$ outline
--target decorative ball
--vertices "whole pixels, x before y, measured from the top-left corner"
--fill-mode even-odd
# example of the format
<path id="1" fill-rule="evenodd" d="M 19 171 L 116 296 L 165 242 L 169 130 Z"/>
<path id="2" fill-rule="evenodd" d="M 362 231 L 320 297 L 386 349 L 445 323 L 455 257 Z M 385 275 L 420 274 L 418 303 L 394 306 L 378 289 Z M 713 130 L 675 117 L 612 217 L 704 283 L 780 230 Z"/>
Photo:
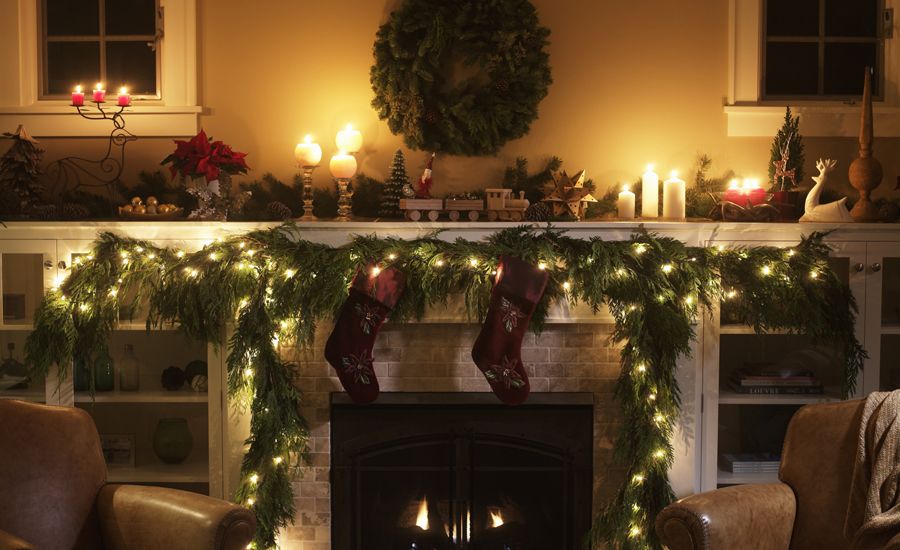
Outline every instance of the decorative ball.
<path id="1" fill-rule="evenodd" d="M 524 214 L 524 219 L 527 221 L 542 222 L 547 221 L 550 219 L 552 212 L 550 206 L 543 202 L 538 202 L 528 207 Z"/>
<path id="2" fill-rule="evenodd" d="M 164 204 L 163 205 L 159 205 L 157 208 L 157 212 L 160 214 L 167 214 L 170 210 L 168 205 Z"/>
<path id="3" fill-rule="evenodd" d="M 142 204 L 143 200 L 139 197 L 136 196 L 131 199 L 131 203 L 134 207 L 135 206 Z"/>
<path id="4" fill-rule="evenodd" d="M 509 93 L 510 87 L 509 81 L 505 79 L 501 79 L 496 82 L 494 86 L 496 91 L 499 95 L 504 96 Z"/>
<path id="5" fill-rule="evenodd" d="M 146 213 L 149 214 L 154 214 L 154 215 L 158 213 L 158 207 L 155 205 L 147 205 L 146 208 Z"/>
<path id="6" fill-rule="evenodd" d="M 145 214 L 146 212 L 146 206 L 140 204 L 138 205 L 133 207 L 133 212 L 139 214 Z"/>
<path id="7" fill-rule="evenodd" d="M 133 212 L 133 206 L 130 204 L 121 207 L 121 211 L 125 213 L 129 213 Z"/>
<path id="8" fill-rule="evenodd" d="M 200 375 L 206 376 L 208 373 L 208 366 L 206 361 L 200 360 L 194 360 L 187 364 L 184 369 L 185 376 L 188 381 L 191 381 L 195 376 Z"/>
<path id="9" fill-rule="evenodd" d="M 424 116 L 424 120 L 429 124 L 435 124 L 441 121 L 442 117 L 440 112 L 432 109 L 427 111 Z"/>
<path id="10" fill-rule="evenodd" d="M 208 377 L 204 375 L 195 375 L 191 380 L 190 384 L 192 389 L 196 392 L 208 392 Z"/>
<path id="11" fill-rule="evenodd" d="M 411 185 L 407 184 L 405 184 L 402 188 L 402 192 L 405 198 L 412 198 L 415 196 L 415 192 Z"/>
<path id="12" fill-rule="evenodd" d="M 146 204 L 149 206 L 157 206 L 159 203 L 157 198 L 153 196 L 149 196 L 146 200 Z"/>
<path id="13" fill-rule="evenodd" d="M 161 378 L 161 385 L 167 390 L 172 391 L 176 391 L 182 388 L 185 382 L 185 372 L 179 368 L 174 366 L 170 366 L 163 371 Z"/>
<path id="14" fill-rule="evenodd" d="M 290 208 L 283 203 L 278 201 L 272 201 L 267 206 L 266 210 L 268 219 L 276 221 L 283 221 L 292 218 L 293 214 Z"/>

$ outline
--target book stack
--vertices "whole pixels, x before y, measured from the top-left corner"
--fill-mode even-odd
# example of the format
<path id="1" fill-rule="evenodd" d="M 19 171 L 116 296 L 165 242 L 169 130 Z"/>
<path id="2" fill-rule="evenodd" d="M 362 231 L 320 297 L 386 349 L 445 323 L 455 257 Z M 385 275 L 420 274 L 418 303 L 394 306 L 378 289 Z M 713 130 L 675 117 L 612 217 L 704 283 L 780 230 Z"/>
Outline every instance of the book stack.
<path id="1" fill-rule="evenodd" d="M 724 470 L 735 474 L 748 473 L 778 473 L 780 462 L 780 456 L 772 453 L 722 453 L 720 460 L 720 467 Z"/>
<path id="2" fill-rule="evenodd" d="M 783 369 L 777 370 L 752 369 L 739 372 L 732 388 L 738 393 L 751 394 L 791 394 L 795 395 L 818 394 L 824 393 L 824 387 L 812 371 L 803 370 Z"/>

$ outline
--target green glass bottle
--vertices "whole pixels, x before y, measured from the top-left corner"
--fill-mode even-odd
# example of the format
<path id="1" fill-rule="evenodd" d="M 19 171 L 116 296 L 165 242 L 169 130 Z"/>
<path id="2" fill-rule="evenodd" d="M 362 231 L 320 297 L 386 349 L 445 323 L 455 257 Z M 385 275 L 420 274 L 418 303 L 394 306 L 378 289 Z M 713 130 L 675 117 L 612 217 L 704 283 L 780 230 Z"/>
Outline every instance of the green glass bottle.
<path id="1" fill-rule="evenodd" d="M 115 373 L 113 361 L 107 351 L 98 356 L 94 363 L 95 369 L 94 375 L 95 391 L 102 392 L 114 390 L 115 380 Z"/>
<path id="2" fill-rule="evenodd" d="M 81 392 L 90 390 L 90 383 L 91 379 L 90 366 L 88 361 L 82 358 L 78 358 L 74 359 L 73 377 L 74 390 Z"/>

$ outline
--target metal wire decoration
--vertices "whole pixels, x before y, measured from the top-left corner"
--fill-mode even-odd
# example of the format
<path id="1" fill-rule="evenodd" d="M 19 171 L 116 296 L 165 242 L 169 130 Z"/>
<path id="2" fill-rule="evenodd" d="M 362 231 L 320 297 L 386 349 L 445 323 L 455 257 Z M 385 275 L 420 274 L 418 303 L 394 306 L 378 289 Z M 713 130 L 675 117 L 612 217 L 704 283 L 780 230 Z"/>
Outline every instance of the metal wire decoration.
<path id="1" fill-rule="evenodd" d="M 73 156 L 62 158 L 50 164 L 48 170 L 53 182 L 53 195 L 59 202 L 67 195 L 79 192 L 92 192 L 96 194 L 96 190 L 100 190 L 107 200 L 109 209 L 112 215 L 112 207 L 120 190 L 121 176 L 125 167 L 125 148 L 128 143 L 138 138 L 125 129 L 125 120 L 123 113 L 127 106 L 119 106 L 114 110 L 104 110 L 104 101 L 93 101 L 94 108 L 80 105 L 72 105 L 80 116 L 88 120 L 103 121 L 110 121 L 113 127 L 109 135 L 104 156 L 96 160 Z"/>

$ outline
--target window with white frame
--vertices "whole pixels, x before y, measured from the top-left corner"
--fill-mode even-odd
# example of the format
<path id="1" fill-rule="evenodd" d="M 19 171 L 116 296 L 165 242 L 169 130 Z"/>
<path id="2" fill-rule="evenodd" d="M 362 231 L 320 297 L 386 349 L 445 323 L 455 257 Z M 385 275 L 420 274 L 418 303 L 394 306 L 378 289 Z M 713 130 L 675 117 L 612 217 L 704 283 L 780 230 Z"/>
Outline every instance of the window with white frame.
<path id="1" fill-rule="evenodd" d="M 760 89 L 764 100 L 795 99 L 850 99 L 861 96 L 865 67 L 873 69 L 873 92 L 876 97 L 882 97 L 883 82 L 885 21 L 890 21 L 882 0 L 764 0 L 762 22 L 763 31 L 761 80 Z"/>
<path id="2" fill-rule="evenodd" d="M 89 88 L 99 81 L 112 90 L 124 86 L 136 97 L 157 100 L 160 96 L 160 67 L 159 42 L 162 35 L 162 18 L 158 0 L 81 0 L 74 2 L 67 0 L 41 0 L 39 18 L 41 46 L 40 99 L 64 98 L 77 83 Z"/>

